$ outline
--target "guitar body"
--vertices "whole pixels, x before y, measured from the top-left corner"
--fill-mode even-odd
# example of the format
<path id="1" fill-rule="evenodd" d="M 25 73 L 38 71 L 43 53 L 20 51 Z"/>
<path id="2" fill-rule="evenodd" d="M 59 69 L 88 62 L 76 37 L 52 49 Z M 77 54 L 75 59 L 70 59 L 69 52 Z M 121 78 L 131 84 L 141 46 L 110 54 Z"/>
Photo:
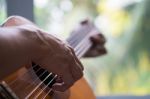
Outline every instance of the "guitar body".
<path id="1" fill-rule="evenodd" d="M 43 90 L 42 87 L 38 87 L 38 84 L 42 81 L 36 78 L 38 78 L 36 74 L 35 76 L 35 71 L 33 71 L 33 70 L 29 72 L 29 67 L 23 67 L 17 71 L 6 78 L 2 80 L 8 85 L 8 86 L 12 91 L 14 93 L 20 98 L 18 99 L 96 99 L 96 98 L 92 90 L 86 81 L 84 77 L 77 81 L 70 89 L 65 92 L 55 92 L 48 94 L 50 90 L 49 86 L 48 89 L 43 91 L 38 97 L 39 98 L 35 98 L 39 93 L 42 89 Z M 75 48 L 83 37 L 91 37 L 88 34 L 92 33 L 91 30 L 96 30 L 95 26 L 93 24 L 85 22 L 82 22 L 80 27 L 78 31 L 71 33 L 76 35 L 72 35 L 68 41 L 70 45 L 73 45 L 72 47 Z M 23 18 L 19 17 L 11 17 L 6 20 L 5 24 L 3 24 L 3 27 L 12 26 L 18 25 L 26 23 L 27 24 L 32 24 L 31 22 Z M 88 45 L 89 47 L 83 49 L 87 49 L 87 50 L 83 51 L 85 53 L 80 54 L 78 58 L 82 57 L 92 45 L 89 40 L 89 38 L 87 38 L 83 40 L 86 40 L 87 39 L 86 43 L 90 43 Z M 78 37 L 79 33 L 85 34 L 81 36 L 81 37 L 79 40 Z M 76 42 L 73 41 L 73 42 L 70 40 L 75 39 L 76 36 Z M 38 88 L 32 93 L 32 92 L 36 87 Z M 76 44 L 77 44 L 76 46 L 74 46 L 74 42 Z M 30 93 L 30 97 L 26 97 L 29 95 Z M 27 75 L 22 75 L 25 74 Z"/>
<path id="2" fill-rule="evenodd" d="M 65 92 L 55 92 L 51 95 L 47 95 L 45 99 L 96 99 L 93 92 L 92 91 L 92 90 L 88 84 L 84 77 L 82 78 L 75 83 L 70 89 Z M 35 85 L 31 86 L 31 88 L 27 88 L 29 90 L 23 90 L 24 87 L 28 87 L 28 85 L 32 83 L 33 81 L 34 83 L 34 81 L 30 75 L 26 75 L 26 78 L 21 79 L 21 77 L 19 80 L 18 78 L 25 72 L 27 72 L 27 69 L 24 67 L 20 69 L 11 75 L 4 79 L 4 80 L 8 85 L 17 79 L 18 79 L 16 82 L 15 81 L 15 85 L 13 84 L 9 86 L 13 91 L 15 90 L 15 94 L 20 95 L 21 99 L 26 96 L 24 96 L 23 92 L 24 93 L 32 92 L 31 91 Z M 42 92 L 42 93 L 38 99 L 42 99 L 40 98 L 44 96 L 48 93 L 46 92 Z M 29 98 L 32 99 L 39 93 L 37 92 L 36 92 Z M 18 88 L 15 88 L 20 86 L 24 86 L 20 88 L 19 87 L 17 91 L 16 89 Z M 38 91 L 39 91 L 43 88 L 38 88 Z M 28 83 L 27 81 L 28 79 Z"/>

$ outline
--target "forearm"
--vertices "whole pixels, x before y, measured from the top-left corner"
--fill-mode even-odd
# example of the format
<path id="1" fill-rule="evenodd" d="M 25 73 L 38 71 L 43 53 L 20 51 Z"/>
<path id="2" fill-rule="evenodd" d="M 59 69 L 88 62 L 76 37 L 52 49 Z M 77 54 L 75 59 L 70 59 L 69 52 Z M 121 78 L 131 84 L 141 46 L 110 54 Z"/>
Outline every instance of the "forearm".
<path id="1" fill-rule="evenodd" d="M 19 68 L 20 68 L 20 66 L 24 63 L 25 59 L 21 59 L 26 57 L 23 57 L 25 53 L 24 54 L 20 51 L 19 51 L 15 48 L 20 46 L 14 46 L 19 44 L 17 44 L 17 39 L 20 39 L 18 38 L 17 37 L 18 34 L 16 33 L 20 32 L 16 29 L 14 28 L 0 28 L 0 79 L 2 79 L 6 76 L 13 72 Z"/>

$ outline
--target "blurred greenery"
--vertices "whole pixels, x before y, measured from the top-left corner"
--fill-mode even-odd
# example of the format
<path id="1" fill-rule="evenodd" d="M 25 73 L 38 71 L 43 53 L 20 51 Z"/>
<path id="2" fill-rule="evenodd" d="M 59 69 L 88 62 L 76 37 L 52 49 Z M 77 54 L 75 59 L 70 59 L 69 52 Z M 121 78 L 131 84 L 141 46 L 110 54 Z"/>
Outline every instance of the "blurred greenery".
<path id="1" fill-rule="evenodd" d="M 85 66 L 85 75 L 89 82 L 92 87 L 97 95 L 123 94 L 128 94 L 141 95 L 150 94 L 150 55 L 149 51 L 150 47 L 149 40 L 150 35 L 149 32 L 149 17 L 150 13 L 149 8 L 150 0 L 135 0 L 131 1 L 125 0 L 120 1 L 118 0 L 74 0 L 58 0 L 56 1 L 52 0 L 51 2 L 47 1 L 44 6 L 40 9 L 46 9 L 45 14 L 42 12 L 34 12 L 39 13 L 43 13 L 35 16 L 39 17 L 41 15 L 48 15 L 43 20 L 45 26 L 47 30 L 53 33 L 57 33 L 63 36 L 68 34 L 73 29 L 75 25 L 83 19 L 88 18 L 93 21 L 94 21 L 97 26 L 107 38 L 107 42 L 106 46 L 108 50 L 108 54 L 105 56 L 92 59 L 81 59 Z M 72 7 L 68 10 L 64 9 L 63 3 L 67 6 L 72 5 Z M 38 3 L 39 1 L 35 0 L 36 9 L 39 9 Z M 38 17 L 36 23 L 42 26 L 38 21 Z M 50 31 L 56 26 L 56 30 Z"/>
<path id="2" fill-rule="evenodd" d="M 0 24 L 5 20 L 6 16 L 6 9 L 5 6 L 6 8 L 4 0 L 0 0 Z"/>

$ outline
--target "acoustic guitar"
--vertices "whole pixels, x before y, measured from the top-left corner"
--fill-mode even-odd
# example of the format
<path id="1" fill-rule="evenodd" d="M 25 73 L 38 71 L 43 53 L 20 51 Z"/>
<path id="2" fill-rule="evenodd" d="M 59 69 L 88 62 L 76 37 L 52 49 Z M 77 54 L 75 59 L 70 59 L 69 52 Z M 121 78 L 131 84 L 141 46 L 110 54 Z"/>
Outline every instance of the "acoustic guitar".
<path id="1" fill-rule="evenodd" d="M 54 84 L 57 77 L 57 75 L 51 72 L 49 72 L 38 65 L 39 64 L 32 63 L 32 67 L 22 66 L 23 67 L 16 72 L 10 75 L 1 81 L 0 86 L 0 99 L 95 99 L 95 97 L 90 87 L 86 81 L 84 77 L 77 81 L 70 89 L 65 92 L 54 92 L 51 88 L 53 84 Z M 86 20 L 86 21 L 81 22 L 77 28 L 72 32 L 70 36 L 67 40 L 68 43 L 73 47 L 76 54 L 78 58 L 80 58 L 89 50 L 92 45 L 92 42 L 90 41 L 90 37 L 95 34 L 99 33 L 98 29 L 95 27 L 93 23 Z M 7 20 L 6 23 L 8 22 L 9 24 L 9 20 Z"/>

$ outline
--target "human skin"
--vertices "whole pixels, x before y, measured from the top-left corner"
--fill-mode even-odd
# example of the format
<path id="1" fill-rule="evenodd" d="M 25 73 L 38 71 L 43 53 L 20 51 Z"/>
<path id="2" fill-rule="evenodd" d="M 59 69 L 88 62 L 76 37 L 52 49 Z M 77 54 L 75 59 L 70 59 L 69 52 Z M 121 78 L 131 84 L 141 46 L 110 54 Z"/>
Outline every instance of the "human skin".
<path id="1" fill-rule="evenodd" d="M 14 72 L 22 66 L 26 65 L 31 66 L 32 61 L 33 62 L 39 65 L 43 68 L 60 76 L 63 81 L 63 83 L 57 83 L 53 85 L 53 89 L 57 91 L 64 91 L 69 88 L 79 79 L 83 76 L 83 67 L 82 65 L 76 56 L 72 48 L 64 42 L 40 29 L 32 23 L 24 18 L 17 16 L 11 18 L 14 20 L 9 20 L 13 22 L 11 23 L 11 22 L 8 24 L 4 24 L 3 27 L 0 27 L 0 67 L 1 65 L 0 74 L 0 78 L 1 80 L 5 77 Z M 14 22 L 12 21 L 18 21 L 16 24 L 12 24 Z M 24 21 L 20 21 L 18 19 L 22 20 Z"/>

